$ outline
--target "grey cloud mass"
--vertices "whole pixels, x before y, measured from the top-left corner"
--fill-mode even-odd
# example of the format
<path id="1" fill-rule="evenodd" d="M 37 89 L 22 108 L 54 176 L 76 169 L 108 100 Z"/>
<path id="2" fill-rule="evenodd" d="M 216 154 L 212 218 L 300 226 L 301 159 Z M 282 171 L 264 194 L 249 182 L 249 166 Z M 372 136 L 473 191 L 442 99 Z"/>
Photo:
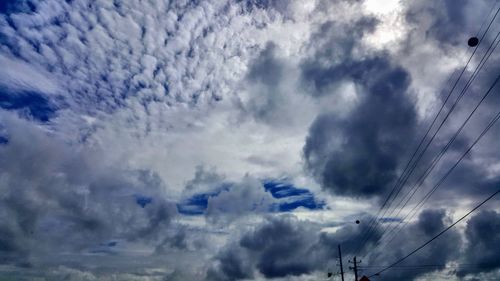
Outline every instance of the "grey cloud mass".
<path id="1" fill-rule="evenodd" d="M 304 154 L 308 168 L 318 179 L 324 187 L 340 195 L 362 196 L 385 195 L 390 186 L 395 180 L 397 169 L 413 141 L 416 119 L 415 109 L 406 93 L 410 79 L 408 73 L 400 67 L 394 66 L 384 57 L 377 57 L 364 61 L 349 62 L 331 68 L 316 70 L 320 72 L 316 77 L 324 75 L 338 81 L 343 78 L 358 81 L 360 86 L 365 88 L 360 90 L 358 103 L 346 117 L 339 117 L 335 114 L 325 114 L 318 116 L 312 125 L 304 149 Z"/>
<path id="2" fill-rule="evenodd" d="M 379 248 L 373 252 L 369 252 L 367 264 L 380 265 L 385 265 L 391 261 L 395 261 L 401 258 L 407 253 L 415 249 L 420 245 L 433 237 L 451 223 L 451 219 L 443 209 L 434 210 L 430 209 L 422 212 L 415 223 L 407 226 L 403 231 L 399 232 L 391 244 L 400 246 Z M 412 280 L 427 273 L 444 269 L 446 264 L 450 261 L 456 260 L 459 256 L 460 248 L 456 246 L 461 244 L 461 238 L 457 230 L 453 229 L 439 240 L 437 240 L 400 264 L 401 266 L 410 265 L 438 265 L 435 267 L 430 267 L 419 270 L 411 271 L 392 270 L 384 272 L 381 276 L 386 280 Z M 370 269 L 372 275 L 378 269 Z"/>
<path id="3" fill-rule="evenodd" d="M 3 262 L 29 264 L 31 257 L 38 258 L 49 255 L 49 251 L 56 255 L 69 250 L 80 252 L 91 252 L 96 247 L 116 239 L 133 242 L 143 241 L 155 243 L 162 231 L 166 229 L 177 212 L 173 203 L 162 198 L 164 183 L 151 171 L 138 171 L 123 169 L 112 163 L 104 163 L 97 161 L 97 151 L 76 151 L 76 148 L 54 137 L 49 138 L 44 132 L 23 120 L 7 117 L 2 119 L 9 137 L 9 144 L 0 146 L 0 153 L 2 204 L 1 244 Z M 156 200 L 143 209 L 136 202 L 138 196 L 154 196 Z"/>
<path id="4" fill-rule="evenodd" d="M 467 224 L 465 231 L 465 237 L 467 241 L 465 252 L 465 261 L 469 263 L 473 263 L 477 264 L 477 267 L 471 268 L 464 268 L 457 273 L 461 276 L 464 276 L 468 274 L 480 272 L 490 272 L 496 270 L 500 267 L 498 253 L 499 244 L 498 231 L 500 224 L 500 213 L 490 210 L 488 211 L 482 211 L 472 218 Z"/>
<path id="5" fill-rule="evenodd" d="M 341 226 L 333 233 L 321 232 L 318 225 L 309 221 L 300 221 L 292 217 L 283 216 L 278 218 L 270 218 L 235 241 L 217 255 L 215 265 L 209 272 L 208 276 L 214 280 L 238 280 L 253 279 L 257 276 L 264 276 L 268 278 L 275 278 L 313 273 L 320 275 L 324 274 L 327 269 L 337 258 L 337 246 L 342 244 L 344 256 L 349 256 L 353 254 L 368 225 L 360 226 L 351 223 L 346 223 Z M 382 250 L 374 246 L 380 237 L 380 231 L 371 237 L 367 244 L 366 255 L 363 264 L 384 265 L 401 258 L 403 254 L 412 250 L 421 242 L 432 237 L 440 231 L 448 224 L 450 219 L 443 210 L 429 210 L 422 213 L 417 221 L 408 226 L 398 237 L 395 244 L 400 246 Z M 410 280 L 426 274 L 444 269 L 446 262 L 458 259 L 460 249 L 455 246 L 462 242 L 459 233 L 455 230 L 448 234 L 447 238 L 429 247 L 403 264 L 443 264 L 441 268 L 430 267 L 424 270 L 416 271 L 389 271 L 383 274 L 384 280 Z M 364 274 L 375 273 L 376 268 L 365 267 Z M 376 229 L 381 229 L 382 225 L 378 223 Z"/>

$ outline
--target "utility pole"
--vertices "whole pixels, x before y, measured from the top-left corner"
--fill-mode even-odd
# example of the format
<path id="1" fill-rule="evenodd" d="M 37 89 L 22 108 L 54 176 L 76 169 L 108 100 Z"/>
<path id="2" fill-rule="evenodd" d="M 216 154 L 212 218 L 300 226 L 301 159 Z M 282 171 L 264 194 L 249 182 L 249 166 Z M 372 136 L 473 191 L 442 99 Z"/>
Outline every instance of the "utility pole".
<path id="1" fill-rule="evenodd" d="M 341 280 L 344 281 L 344 277 L 343 264 L 342 262 L 341 247 L 339 243 L 338 248 L 339 258 L 340 264 L 340 268 Z"/>
<path id="2" fill-rule="evenodd" d="M 358 281 L 358 263 L 361 263 L 361 261 L 357 261 L 356 258 L 357 257 L 354 257 L 352 262 L 354 266 L 353 267 L 349 267 L 349 269 L 354 270 L 355 280 L 356 281 Z"/>

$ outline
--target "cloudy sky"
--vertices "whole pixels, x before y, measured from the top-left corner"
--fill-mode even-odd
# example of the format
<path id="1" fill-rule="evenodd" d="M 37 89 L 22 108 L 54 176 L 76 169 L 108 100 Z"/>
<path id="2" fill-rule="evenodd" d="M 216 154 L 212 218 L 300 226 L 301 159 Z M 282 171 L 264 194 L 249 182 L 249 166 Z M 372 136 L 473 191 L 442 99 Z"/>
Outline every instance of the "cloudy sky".
<path id="1" fill-rule="evenodd" d="M 338 280 L 338 244 L 342 247 L 346 280 L 355 279 L 346 260 L 361 259 L 360 275 L 372 275 L 421 246 L 500 188 L 500 122 L 494 123 L 500 106 L 499 2 L 494 0 L 401 1 L 389 0 L 1 0 L 0 9 L 0 280 Z M 496 196 L 430 244 L 372 280 L 498 280 L 500 276 L 500 195 Z M 469 37 L 481 39 L 476 47 L 467 46 Z"/>

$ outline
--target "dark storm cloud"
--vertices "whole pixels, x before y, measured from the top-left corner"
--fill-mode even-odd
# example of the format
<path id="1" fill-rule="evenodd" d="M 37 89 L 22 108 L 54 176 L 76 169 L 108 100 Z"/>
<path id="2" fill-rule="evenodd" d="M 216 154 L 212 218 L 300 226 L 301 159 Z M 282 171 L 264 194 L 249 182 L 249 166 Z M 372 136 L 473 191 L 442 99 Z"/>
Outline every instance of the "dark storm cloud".
<path id="1" fill-rule="evenodd" d="M 274 278 L 290 276 L 298 276 L 304 274 L 310 274 L 319 270 L 326 270 L 327 266 L 336 258 L 338 244 L 342 244 L 345 255 L 353 254 L 354 249 L 368 226 L 350 224 L 341 226 L 335 233 L 322 233 L 320 225 L 307 221 L 300 221 L 292 216 L 281 216 L 279 217 L 269 218 L 263 223 L 245 234 L 235 243 L 231 244 L 218 255 L 216 264 L 210 271 L 210 276 L 216 276 L 222 280 L 236 280 L 252 277 L 255 270 L 267 278 Z M 366 245 L 370 245 L 378 239 L 380 235 L 378 231 L 370 238 Z M 232 261 L 223 267 L 224 261 Z"/>
<path id="2" fill-rule="evenodd" d="M 214 276 L 215 273 L 225 278 L 224 280 L 237 280 L 245 278 L 251 278 L 255 270 L 259 272 L 268 278 L 282 277 L 293 275 L 299 275 L 309 273 L 317 267 L 317 261 L 312 251 L 312 247 L 317 240 L 317 232 L 319 228 L 313 224 L 307 223 L 300 224 L 294 217 L 283 216 L 278 218 L 270 218 L 261 225 L 257 226 L 256 229 L 242 236 L 240 240 L 236 243 L 230 244 L 228 248 L 222 251 L 217 257 L 218 265 L 212 268 L 210 275 Z"/>
<path id="3" fill-rule="evenodd" d="M 269 278 L 273 278 L 302 275 L 325 271 L 337 259 L 337 246 L 341 244 L 343 254 L 346 260 L 351 259 L 356 254 L 361 254 L 363 265 L 369 266 L 390 264 L 413 250 L 448 226 L 450 221 L 444 210 L 426 210 L 419 217 L 417 221 L 406 226 L 390 244 L 375 248 L 381 236 L 381 232 L 385 225 L 377 223 L 360 253 L 356 253 L 360 242 L 364 240 L 365 234 L 369 227 L 368 223 L 357 224 L 353 222 L 340 225 L 335 232 L 322 232 L 320 225 L 307 221 L 301 221 L 291 216 L 285 216 L 269 218 L 260 225 L 242 235 L 236 242 L 228 244 L 219 254 L 209 274 L 215 280 L 237 280 L 254 277 L 255 271 Z M 430 244 L 407 260 L 401 265 L 443 264 L 442 267 L 430 268 L 418 271 L 405 271 L 389 270 L 383 273 L 384 280 L 410 280 L 431 272 L 442 270 L 447 262 L 457 260 L 462 241 L 458 232 L 453 228 L 438 241 Z M 366 267 L 364 274 L 376 273 L 373 269 Z M 366 222 L 370 221 L 371 217 L 363 217 L 362 221 Z"/>
<path id="4" fill-rule="evenodd" d="M 240 242 L 240 246 L 244 249 L 251 252 L 259 254 L 256 266 L 258 270 L 268 278 L 281 277 L 289 275 L 298 275 L 310 272 L 315 266 L 313 257 L 310 251 L 310 243 L 314 241 L 314 232 L 288 218 L 270 220 L 269 222 L 253 232 L 243 236 Z M 302 261 L 301 257 L 310 257 Z"/>
<path id="5" fill-rule="evenodd" d="M 467 267 L 458 271 L 457 275 L 463 277 L 468 274 L 492 271 L 500 268 L 500 253 L 498 249 L 500 249 L 500 235 L 499 231 L 500 227 L 500 213 L 492 210 L 483 210 L 468 221 L 465 232 L 465 236 L 467 245 L 465 251 L 465 263 L 470 264 L 477 265 L 476 267 L 468 268 Z"/>
<path id="6" fill-rule="evenodd" d="M 384 194 L 388 187 L 394 180 L 400 159 L 406 152 L 413 139 L 416 117 L 414 106 L 406 93 L 411 79 L 409 74 L 401 67 L 392 63 L 387 55 L 383 53 L 357 59 L 354 53 L 364 33 L 372 32 L 377 22 L 370 18 L 364 18 L 349 26 L 341 25 L 331 22 L 324 24 L 311 39 L 311 44 L 315 49 L 314 56 L 306 60 L 302 66 L 303 80 L 311 87 L 313 96 L 331 95 L 330 87 L 346 81 L 354 82 L 359 89 L 357 94 L 359 101 L 347 116 L 340 117 L 336 112 L 320 114 L 310 127 L 308 136 L 303 150 L 307 168 L 325 188 L 337 194 L 351 196 L 370 196 Z"/>
<path id="7" fill-rule="evenodd" d="M 304 154 L 307 167 L 318 180 L 324 188 L 338 194 L 350 196 L 370 196 L 384 194 L 395 178 L 398 165 L 412 143 L 416 124 L 415 108 L 406 94 L 410 77 L 402 68 L 392 65 L 386 58 L 377 57 L 366 61 L 348 62 L 327 70 L 332 81 L 344 78 L 353 79 L 366 88 L 365 92 L 360 95 L 360 101 L 352 111 L 345 117 L 340 117 L 335 113 L 319 115 L 310 128 L 304 149 Z"/>
<path id="8" fill-rule="evenodd" d="M 375 252 L 368 252 L 368 256 L 364 259 L 367 265 L 388 265 L 396 261 L 412 251 L 430 239 L 451 224 L 451 220 L 443 209 L 435 210 L 428 209 L 423 211 L 416 222 L 408 225 L 403 228 L 390 243 L 378 248 Z M 399 265 L 421 265 L 425 264 L 442 265 L 441 267 L 431 267 L 421 270 L 416 271 L 388 270 L 382 273 L 381 278 L 388 281 L 395 280 L 412 280 L 425 274 L 444 269 L 446 263 L 450 261 L 456 261 L 462 242 L 459 232 L 455 229 L 451 229 L 445 234 L 437 240 L 432 242 L 411 256 Z M 373 274 L 377 270 L 369 270 L 368 274 Z"/>

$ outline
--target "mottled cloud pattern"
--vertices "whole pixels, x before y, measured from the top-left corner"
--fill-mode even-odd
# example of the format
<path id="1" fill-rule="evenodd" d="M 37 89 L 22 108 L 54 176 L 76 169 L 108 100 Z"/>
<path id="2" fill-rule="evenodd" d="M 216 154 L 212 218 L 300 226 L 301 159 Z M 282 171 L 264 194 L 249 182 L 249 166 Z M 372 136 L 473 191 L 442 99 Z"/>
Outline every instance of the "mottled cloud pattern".
<path id="1" fill-rule="evenodd" d="M 345 261 L 361 258 L 360 275 L 371 275 L 402 258 L 450 225 L 500 187 L 500 125 L 494 125 L 446 178 L 424 206 L 410 216 L 410 211 L 439 181 L 499 111 L 499 84 L 487 95 L 451 145 L 446 145 L 498 76 L 500 56 L 497 49 L 500 19 L 491 21 L 500 5 L 493 0 L 468 1 L 328 0 L 211 0 L 203 1 L 9 0 L 0 2 L 0 280 L 324 280 L 329 272 L 337 272 L 338 244 L 342 247 L 347 281 L 355 277 Z M 495 197 L 453 228 L 394 267 L 374 278 L 386 280 L 497 280 L 500 276 L 499 198 Z M 395 185 L 444 100 L 443 112 L 454 111 L 445 119 L 441 113 L 427 138 L 432 139 L 391 207 L 379 217 L 377 211 Z M 465 84 L 489 49 L 491 54 L 470 85 Z M 423 181 L 426 169 L 444 147 L 447 151 Z M 482 39 L 477 49 L 466 46 L 471 35 Z M 473 51 L 474 55 L 448 99 L 455 81 Z M 410 186 L 419 188 L 410 198 Z M 452 105 L 463 90 L 460 103 Z"/>

